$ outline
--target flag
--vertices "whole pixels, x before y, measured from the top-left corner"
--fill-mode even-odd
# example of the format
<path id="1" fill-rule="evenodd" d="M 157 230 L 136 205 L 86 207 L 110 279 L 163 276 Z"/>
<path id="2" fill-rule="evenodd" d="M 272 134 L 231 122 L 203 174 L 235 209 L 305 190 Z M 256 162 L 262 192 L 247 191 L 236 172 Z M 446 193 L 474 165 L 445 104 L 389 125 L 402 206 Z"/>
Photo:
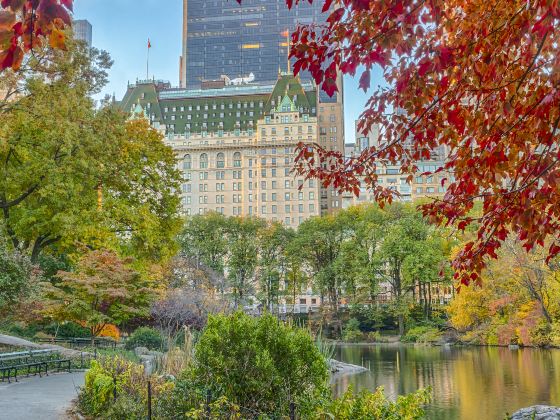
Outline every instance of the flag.
<path id="1" fill-rule="evenodd" d="M 148 49 L 152 48 L 151 47 L 151 43 L 149 37 L 148 39 Z"/>

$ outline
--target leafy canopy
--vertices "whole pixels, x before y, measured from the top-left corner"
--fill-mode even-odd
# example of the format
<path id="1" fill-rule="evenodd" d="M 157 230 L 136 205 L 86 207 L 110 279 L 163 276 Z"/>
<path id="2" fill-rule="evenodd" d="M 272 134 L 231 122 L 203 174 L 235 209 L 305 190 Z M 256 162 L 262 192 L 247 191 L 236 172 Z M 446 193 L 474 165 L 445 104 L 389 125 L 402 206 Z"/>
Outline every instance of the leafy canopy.
<path id="1" fill-rule="evenodd" d="M 421 206 L 422 212 L 437 224 L 453 224 L 462 230 L 475 222 L 479 222 L 477 236 L 462 249 L 453 262 L 456 275 L 465 284 L 478 278 L 488 256 L 493 258 L 509 233 L 515 234 L 527 250 L 547 243 L 549 258 L 560 253 L 560 164 L 558 159 L 560 135 L 560 46 L 558 42 L 560 23 L 560 4 L 555 0 L 427 0 L 344 0 L 340 2 L 324 0 L 323 11 L 330 13 L 326 24 L 301 25 L 292 36 L 291 56 L 295 59 L 294 72 L 307 69 L 327 93 L 332 94 L 337 90 L 336 79 L 339 72 L 353 76 L 360 72 L 360 87 L 366 91 L 370 88 L 372 70 L 381 69 L 386 86 L 375 89 L 360 119 L 359 129 L 365 133 L 376 124 L 381 126 L 380 144 L 367 149 L 355 158 L 345 159 L 341 152 L 328 151 L 318 145 L 301 145 L 298 160 L 298 171 L 341 190 L 358 192 L 361 182 L 373 190 L 378 202 L 392 202 L 395 192 L 378 183 L 377 169 L 385 164 L 398 164 L 410 181 L 423 171 L 419 164 L 424 160 L 448 158 L 434 172 L 440 174 L 447 189 L 446 195 Z M 483 202 L 481 218 L 476 220 L 470 213 L 477 199 Z M 287 0 L 288 8 L 300 0 Z"/>
<path id="2" fill-rule="evenodd" d="M 45 283 L 45 315 L 49 316 L 58 321 L 73 321 L 90 329 L 92 337 L 97 336 L 107 324 L 119 325 L 132 317 L 147 315 L 152 291 L 137 271 L 130 267 L 132 260 L 119 258 L 113 251 L 91 251 L 83 256 L 78 263 L 74 272 L 60 271 L 57 276 L 59 280 L 56 284 Z"/>
<path id="3" fill-rule="evenodd" d="M 172 150 L 161 142 L 161 135 L 144 120 L 127 121 L 127 116 L 108 104 L 97 109 L 90 97 L 104 85 L 111 62 L 106 54 L 95 50 L 88 50 L 80 44 L 69 42 L 67 51 L 42 50 L 17 72 L 5 71 L 0 80 L 0 89 L 8 91 L 8 98 L 0 102 L 0 158 L 4 163 L 0 170 L 0 216 L 14 248 L 30 253 L 35 263 L 44 250 L 56 247 L 58 252 L 71 252 L 79 242 L 93 247 L 117 249 L 140 260 L 159 261 L 175 252 L 172 239 L 179 227 L 177 192 L 180 178 Z"/>
<path id="4" fill-rule="evenodd" d="M 66 38 L 63 30 L 72 24 L 70 13 L 73 9 L 73 0 L 1 0 L 0 5 L 0 71 L 10 68 L 17 70 L 21 66 L 25 52 L 43 46 L 46 40 L 52 48 L 64 49 Z"/>

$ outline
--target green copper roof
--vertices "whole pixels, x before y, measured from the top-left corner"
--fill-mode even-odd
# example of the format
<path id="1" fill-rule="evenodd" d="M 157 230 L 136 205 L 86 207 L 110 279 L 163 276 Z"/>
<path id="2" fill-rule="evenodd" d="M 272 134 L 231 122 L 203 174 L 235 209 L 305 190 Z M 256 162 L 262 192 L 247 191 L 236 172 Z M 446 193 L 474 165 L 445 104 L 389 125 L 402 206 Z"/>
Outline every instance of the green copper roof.
<path id="1" fill-rule="evenodd" d="M 275 111 L 282 101 L 287 99 L 290 103 L 290 109 L 315 116 L 317 96 L 315 87 L 310 84 L 302 84 L 298 78 L 292 75 L 282 74 L 274 86 L 231 86 L 220 89 L 197 90 L 171 89 L 168 84 L 160 82 L 143 81 L 129 87 L 120 105 L 121 109 L 126 112 L 133 112 L 139 104 L 153 122 L 175 127 L 174 132 L 181 134 L 187 132 L 195 133 L 202 132 L 232 131 L 236 129 L 245 130 L 256 127 L 258 120 Z"/>

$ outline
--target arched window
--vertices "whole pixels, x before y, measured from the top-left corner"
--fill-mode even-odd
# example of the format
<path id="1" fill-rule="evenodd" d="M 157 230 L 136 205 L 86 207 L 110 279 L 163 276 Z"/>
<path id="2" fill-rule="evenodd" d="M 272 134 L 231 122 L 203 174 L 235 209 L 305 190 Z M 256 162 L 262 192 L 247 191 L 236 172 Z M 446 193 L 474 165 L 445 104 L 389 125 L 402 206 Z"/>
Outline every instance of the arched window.
<path id="1" fill-rule="evenodd" d="M 234 167 L 241 167 L 241 153 L 237 152 L 236 152 L 233 159 L 234 161 Z"/>
<path id="2" fill-rule="evenodd" d="M 185 155 L 183 161 L 183 169 L 186 170 L 190 170 L 192 167 L 192 163 L 191 156 L 189 155 Z"/>
<path id="3" fill-rule="evenodd" d="M 200 157 L 200 169 L 204 169 L 208 168 L 208 155 L 204 153 Z"/>
<path id="4" fill-rule="evenodd" d="M 218 153 L 217 157 L 217 161 L 216 162 L 217 168 L 224 168 L 225 166 L 225 155 L 222 153 Z"/>

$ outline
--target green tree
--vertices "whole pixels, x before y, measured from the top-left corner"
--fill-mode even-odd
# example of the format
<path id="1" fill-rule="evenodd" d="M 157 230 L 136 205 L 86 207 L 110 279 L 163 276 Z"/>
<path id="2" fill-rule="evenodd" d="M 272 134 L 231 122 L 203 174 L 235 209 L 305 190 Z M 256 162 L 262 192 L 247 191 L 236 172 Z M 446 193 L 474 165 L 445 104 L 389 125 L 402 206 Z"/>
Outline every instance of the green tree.
<path id="1" fill-rule="evenodd" d="M 280 223 L 272 222 L 258 231 L 258 263 L 257 274 L 259 282 L 258 284 L 260 292 L 261 300 L 271 313 L 273 309 L 273 305 L 278 305 L 280 293 L 281 280 L 285 279 L 287 267 L 286 256 L 286 249 L 293 237 L 294 231 L 287 229 Z"/>
<path id="2" fill-rule="evenodd" d="M 433 229 L 422 219 L 421 215 L 408 206 L 394 204 L 386 209 L 390 219 L 385 223 L 383 239 L 376 257 L 377 274 L 380 281 L 390 284 L 391 304 L 398 321 L 399 332 L 402 336 L 405 331 L 405 321 L 410 308 L 412 295 L 415 289 L 416 282 L 422 283 L 437 279 L 437 275 L 431 266 L 422 272 L 416 265 L 420 259 L 423 267 L 433 263 L 433 259 L 443 258 L 441 254 L 430 252 L 428 256 L 423 254 L 428 246 L 430 235 Z"/>
<path id="3" fill-rule="evenodd" d="M 343 215 L 330 215 L 309 219 L 300 225 L 291 247 L 296 252 L 301 253 L 306 269 L 312 274 L 312 282 L 315 288 L 321 295 L 322 299 L 327 298 L 331 313 L 336 318 L 338 333 L 342 334 L 342 325 L 339 310 L 341 295 L 346 277 L 337 272 L 336 262 L 342 249 L 343 243 L 348 234 L 348 219 Z"/>
<path id="4" fill-rule="evenodd" d="M 376 260 L 378 251 L 383 238 L 385 224 L 388 217 L 385 211 L 374 205 L 368 204 L 351 208 L 338 215 L 347 219 L 347 237 L 342 246 L 341 251 L 335 262 L 335 269 L 345 285 L 346 295 L 356 302 L 370 302 L 376 299 L 379 293 L 378 277 L 376 273 Z"/>
<path id="5" fill-rule="evenodd" d="M 29 258 L 15 251 L 10 251 L 0 237 L 0 313 L 8 312 L 13 312 L 18 303 L 28 297 L 36 285 L 39 279 L 39 274 L 36 268 L 32 266 Z"/>
<path id="6" fill-rule="evenodd" d="M 229 283 L 231 288 L 235 307 L 246 302 L 246 298 L 251 294 L 255 292 L 255 273 L 258 262 L 258 254 L 259 248 L 256 239 L 259 231 L 265 227 L 265 220 L 254 218 L 232 218 L 229 225 L 228 242 L 229 253 L 228 262 L 228 275 Z"/>
<path id="7" fill-rule="evenodd" d="M 180 178 L 172 150 L 162 143 L 160 134 L 150 128 L 147 120 L 127 121 L 128 117 L 109 105 L 97 110 L 90 95 L 98 91 L 106 80 L 106 72 L 110 63 L 106 55 L 95 51 L 90 54 L 84 47 L 77 44 L 64 51 L 48 52 L 39 60 L 31 62 L 7 81 L 14 93 L 0 110 L 0 158 L 4 164 L 0 167 L 0 216 L 13 248 L 29 254 L 34 263 L 47 248 L 59 253 L 74 251 L 77 242 L 96 248 L 112 248 L 137 257 L 157 261 L 173 253 L 173 238 L 179 226 L 177 214 L 179 203 L 177 193 Z"/>
<path id="8" fill-rule="evenodd" d="M 228 253 L 228 236 L 230 221 L 220 213 L 213 212 L 203 215 L 197 215 L 187 218 L 184 228 L 180 235 L 181 251 L 187 256 L 195 260 L 198 269 L 202 264 L 223 275 L 226 257 Z"/>
<path id="9" fill-rule="evenodd" d="M 152 291 L 137 271 L 130 267 L 131 259 L 120 259 L 115 252 L 107 251 L 91 251 L 83 256 L 79 261 L 74 272 L 59 272 L 57 276 L 59 280 L 56 284 L 45 283 L 45 315 L 56 321 L 72 321 L 89 328 L 92 338 L 98 336 L 107 324 L 120 325 L 130 318 L 147 315 L 150 301 L 152 296 Z"/>

